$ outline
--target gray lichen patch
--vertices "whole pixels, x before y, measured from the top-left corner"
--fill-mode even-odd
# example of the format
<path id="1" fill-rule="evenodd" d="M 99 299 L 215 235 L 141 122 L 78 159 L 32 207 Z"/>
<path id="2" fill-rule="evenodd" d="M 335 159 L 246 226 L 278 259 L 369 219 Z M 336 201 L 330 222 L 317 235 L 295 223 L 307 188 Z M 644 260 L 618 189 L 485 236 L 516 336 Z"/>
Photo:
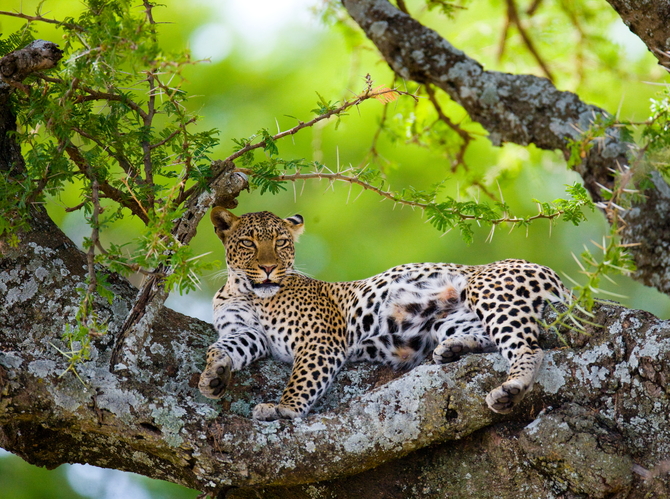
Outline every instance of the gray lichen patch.
<path id="1" fill-rule="evenodd" d="M 18 368 L 22 365 L 24 361 L 22 357 L 18 353 L 9 351 L 10 352 L 4 352 L 0 351 L 0 365 L 10 370 L 14 370 Z"/>
<path id="2" fill-rule="evenodd" d="M 556 363 L 554 352 L 549 352 L 545 357 L 537 376 L 536 383 L 542 387 L 547 394 L 556 394 L 566 383 L 566 377 L 571 375 L 565 371 Z"/>
<path id="3" fill-rule="evenodd" d="M 179 434 L 184 426 L 183 418 L 187 413 L 178 403 L 174 397 L 166 397 L 160 406 L 154 403 L 148 404 L 151 410 L 151 414 L 155 423 L 162 431 L 164 440 L 172 447 L 178 447 L 184 442 L 184 438 Z"/>
<path id="4" fill-rule="evenodd" d="M 371 24 L 370 31 L 374 37 L 382 37 L 385 33 L 388 28 L 388 22 L 384 21 L 378 21 Z"/>
<path id="5" fill-rule="evenodd" d="M 57 365 L 55 361 L 48 359 L 38 359 L 40 360 L 35 360 L 29 363 L 28 367 L 28 371 L 40 378 L 44 379 L 51 375 L 57 374 Z"/>
<path id="6" fill-rule="evenodd" d="M 519 442 L 531 464 L 556 482 L 564 484 L 564 490 L 594 498 L 610 497 L 613 493 L 624 493 L 630 489 L 632 482 L 632 462 L 629 456 L 623 455 L 610 443 L 612 439 L 611 431 L 594 423 L 592 413 L 578 406 L 570 406 L 562 411 L 542 414 L 522 431 Z"/>

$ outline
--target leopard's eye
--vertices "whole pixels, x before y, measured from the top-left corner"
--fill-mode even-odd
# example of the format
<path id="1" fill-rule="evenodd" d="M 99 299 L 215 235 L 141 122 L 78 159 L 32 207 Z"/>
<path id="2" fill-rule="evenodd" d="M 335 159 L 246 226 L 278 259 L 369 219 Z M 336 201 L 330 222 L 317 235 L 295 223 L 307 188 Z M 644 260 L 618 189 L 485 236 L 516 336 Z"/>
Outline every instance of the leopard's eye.
<path id="1" fill-rule="evenodd" d="M 289 240 L 285 238 L 281 238 L 283 239 L 278 239 L 276 242 L 276 246 L 277 248 L 281 248 L 286 246 L 289 244 Z"/>
<path id="2" fill-rule="evenodd" d="M 240 241 L 241 245 L 247 248 L 253 248 L 255 247 L 255 243 L 252 241 L 247 239 L 243 239 L 241 240 Z"/>

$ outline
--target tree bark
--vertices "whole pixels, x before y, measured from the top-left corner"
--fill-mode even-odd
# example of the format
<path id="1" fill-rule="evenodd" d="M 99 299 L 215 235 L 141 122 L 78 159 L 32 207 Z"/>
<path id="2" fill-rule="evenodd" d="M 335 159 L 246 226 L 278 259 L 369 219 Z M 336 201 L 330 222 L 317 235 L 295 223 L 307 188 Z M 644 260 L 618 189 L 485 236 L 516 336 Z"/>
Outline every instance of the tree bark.
<path id="1" fill-rule="evenodd" d="M 315 412 L 304 419 L 266 423 L 249 419 L 251 409 L 257 402 L 277 400 L 290 372 L 288 366 L 266 359 L 236 374 L 233 388 L 220 403 L 201 397 L 196 386 L 206 347 L 215 335 L 210 325 L 157 305 L 151 321 L 141 319 L 124 339 L 125 369 L 111 371 L 110 360 L 138 291 L 114 273 L 107 277 L 115 296 L 111 304 L 101 299 L 95 305 L 98 316 L 108 324 L 108 335 L 93 338 L 91 358 L 78 365 L 79 378 L 66 371 L 68 346 L 60 340 L 63 331 L 74 319 L 86 273 L 86 258 L 37 206 L 30 229 L 22 233 L 16 248 L 0 242 L 0 445 L 31 463 L 52 468 L 64 463 L 77 462 L 131 471 L 180 484 L 215 495 L 235 497 L 313 497 L 319 494 L 345 498 L 363 493 L 373 497 L 517 497 L 520 489 L 530 497 L 643 497 L 670 493 L 665 473 L 670 442 L 670 403 L 666 378 L 670 361 L 670 325 L 643 312 L 627 310 L 612 304 L 600 306 L 588 337 L 563 332 L 571 347 L 561 347 L 555 336 L 543 338 L 547 354 L 534 390 L 511 415 L 495 415 L 486 407 L 485 394 L 505 378 L 507 365 L 498 354 L 470 356 L 448 366 L 422 365 L 407 373 L 394 373 L 385 368 L 366 365 L 347 366 Z M 8 105 L 0 115 L 0 158 L 11 158 L 0 165 L 6 171 L 23 173 L 18 146 L 12 142 L 13 116 Z"/>
<path id="2" fill-rule="evenodd" d="M 626 26 L 642 40 L 651 52 L 666 69 L 670 69 L 670 0 L 607 0 L 613 9 L 619 14 Z"/>
<path id="3" fill-rule="evenodd" d="M 302 420 L 263 423 L 248 419 L 254 403 L 278 399 L 289 374 L 289 367 L 268 359 L 236 374 L 232 391 L 219 403 L 202 398 L 196 387 L 206 347 L 215 335 L 209 325 L 162 308 L 146 331 L 132 369 L 112 374 L 108 366 L 113 344 L 136 293 L 124 279 L 110 275 L 116 299 L 96 304 L 97 312 L 109 324 L 109 334 L 94 340 L 92 357 L 77 368 L 83 383 L 66 370 L 67 361 L 57 349 L 68 351 L 59 338 L 79 302 L 77 287 L 85 278 L 85 258 L 44 214 L 39 214 L 18 248 L 3 248 L 0 273 L 0 445 L 31 463 L 51 468 L 70 461 L 132 471 L 215 494 L 235 486 L 229 497 L 251 497 L 249 490 L 272 497 L 308 497 L 312 490 L 331 491 L 335 497 L 353 497 L 351 485 L 367 484 L 370 497 L 466 497 L 466 491 L 512 498 L 522 483 L 537 498 L 562 491 L 565 497 L 642 497 L 651 491 L 670 492 L 665 476 L 655 476 L 653 470 L 666 459 L 670 440 L 670 404 L 666 378 L 670 361 L 670 325 L 647 314 L 610 304 L 599 308 L 594 322 L 603 325 L 582 336 L 565 333 L 572 346 L 563 348 L 550 335 L 543 340 L 548 352 L 533 393 L 509 416 L 496 415 L 485 406 L 485 394 L 504 379 L 507 365 L 497 354 L 470 356 L 448 366 L 424 365 L 404 374 L 369 365 L 348 366 L 315 412 Z M 385 486 L 375 493 L 379 478 Z"/>
<path id="4" fill-rule="evenodd" d="M 530 75 L 517 75 L 485 70 L 479 62 L 469 57 L 433 30 L 424 26 L 407 14 L 395 8 L 386 0 L 343 0 L 343 5 L 380 52 L 393 71 L 403 78 L 434 85 L 444 91 L 489 132 L 489 138 L 494 145 L 510 142 L 526 146 L 532 143 L 541 149 L 562 151 L 567 159 L 570 155 L 570 140 L 576 140 L 600 118 L 609 115 L 605 110 L 583 102 L 576 94 L 559 90 L 547 79 Z M 634 202 L 631 210 L 622 215 L 629 228 L 622 233 L 624 243 L 631 244 L 630 251 L 637 266 L 633 278 L 670 295 L 670 258 L 658 258 L 650 265 L 648 252 L 670 247 L 670 230 L 656 230 L 656 223 L 665 224 L 669 214 L 667 203 L 657 203 L 670 188 L 661 176 L 654 178 L 655 187 L 645 190 L 646 199 Z M 623 171 L 629 164 L 628 154 L 635 145 L 623 141 L 617 128 L 611 126 L 576 168 L 595 203 L 603 203 L 602 187 L 612 190 L 616 187 L 614 172 Z M 641 38 L 658 55 L 656 42 L 665 35 L 664 44 L 670 43 L 670 25 L 667 21 L 667 1 L 661 2 L 658 8 L 645 10 L 645 0 L 640 0 L 638 10 L 627 12 L 625 20 L 640 17 L 653 20 L 653 35 Z M 645 216 L 651 217 L 647 223 L 635 226 Z"/>

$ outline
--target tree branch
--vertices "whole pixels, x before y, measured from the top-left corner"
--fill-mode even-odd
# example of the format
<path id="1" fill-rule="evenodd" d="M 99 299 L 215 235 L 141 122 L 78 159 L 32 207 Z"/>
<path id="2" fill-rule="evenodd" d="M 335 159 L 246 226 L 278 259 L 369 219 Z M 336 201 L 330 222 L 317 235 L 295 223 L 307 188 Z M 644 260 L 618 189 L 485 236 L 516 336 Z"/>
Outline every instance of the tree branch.
<path id="1" fill-rule="evenodd" d="M 43 22 L 49 24 L 53 24 L 65 27 L 66 28 L 78 31 L 84 31 L 84 28 L 80 26 L 75 24 L 62 22 L 54 19 L 46 18 L 40 15 L 33 16 L 18 12 L 0 11 L 0 15 L 15 17 L 19 18 L 24 19 L 30 22 Z"/>
<path id="2" fill-rule="evenodd" d="M 607 0 L 614 10 L 620 15 L 626 26 L 642 40 L 651 52 L 666 69 L 670 69 L 670 0 L 660 0 L 651 4 L 643 0 Z"/>
<path id="3" fill-rule="evenodd" d="M 559 91 L 546 79 L 529 75 L 516 75 L 484 70 L 481 64 L 454 47 L 437 33 L 396 9 L 386 0 L 343 0 L 344 6 L 376 46 L 393 70 L 403 78 L 437 86 L 449 94 L 452 99 L 463 107 L 472 119 L 482 124 L 489 133 L 489 138 L 494 145 L 510 142 L 522 145 L 534 144 L 541 149 L 560 150 L 568 157 L 570 139 L 576 139 L 599 117 L 607 114 L 603 109 L 583 103 L 575 93 Z M 619 131 L 613 127 L 608 130 L 597 153 L 588 154 L 577 168 L 594 200 L 602 201 L 599 184 L 610 187 L 613 183 L 611 171 L 618 164 L 627 164 L 626 154 L 630 145 L 619 140 Z"/>
<path id="4" fill-rule="evenodd" d="M 531 37 L 523 26 L 520 18 L 515 0 L 506 0 L 507 4 L 507 11 L 508 19 L 506 29 L 507 33 L 510 24 L 514 24 L 517 28 L 524 44 L 533 57 L 541 68 L 543 73 L 550 81 L 554 82 L 554 78 L 548 66 L 535 47 Z M 501 44 L 501 48 L 499 52 L 499 59 L 502 55 L 504 50 L 504 37 Z"/>
<path id="5" fill-rule="evenodd" d="M 117 202 L 128 209 L 145 223 L 148 223 L 148 218 L 145 210 L 136 199 L 127 197 L 122 191 L 112 186 L 106 182 L 98 179 L 100 191 L 107 197 Z M 87 162 L 77 147 L 72 145 L 63 148 L 70 158 L 77 166 L 84 175 L 92 181 L 96 178 L 93 172 L 91 172 Z"/>
<path id="6" fill-rule="evenodd" d="M 25 89 L 21 83 L 26 77 L 32 73 L 53 68 L 61 58 L 63 53 L 56 44 L 42 40 L 35 40 L 25 47 L 10 53 L 0 59 L 0 81 L 10 86 L 22 89 Z"/>
<path id="7" fill-rule="evenodd" d="M 71 374 L 60 377 L 67 363 L 54 347 L 63 347 L 55 336 L 68 324 L 70 312 L 80 298 L 74 286 L 86 275 L 86 257 L 41 213 L 19 247 L 4 252 L 0 265 L 3 291 L 0 306 L 0 445 L 30 462 L 51 468 L 65 462 L 84 462 L 100 466 L 130 470 L 211 493 L 230 487 L 290 486 L 349 475 L 395 460 L 430 445 L 462 439 L 496 423 L 519 429 L 538 419 L 521 434 L 520 450 L 528 457 L 523 469 L 547 491 L 557 479 L 570 490 L 585 493 L 585 483 L 593 484 L 602 495 L 643 483 L 631 473 L 631 463 L 648 470 L 665 458 L 670 439 L 670 400 L 662 377 L 670 358 L 670 327 L 652 316 L 610 305 L 597 309 L 595 320 L 603 329 L 589 329 L 589 337 L 564 332 L 573 347 L 549 350 L 534 390 L 514 413 L 503 417 L 488 410 L 483 397 L 506 376 L 506 364 L 497 354 L 469 356 L 447 366 L 423 365 L 405 374 L 366 364 L 347 366 L 314 414 L 300 420 L 265 423 L 248 419 L 254 403 L 277 399 L 290 373 L 289 366 L 268 360 L 236 373 L 232 391 L 219 403 L 202 398 L 196 387 L 206 348 L 214 335 L 211 326 L 161 307 L 143 339 L 135 336 L 135 365 L 120 373 L 109 373 L 111 347 L 136 293 L 122 277 L 108 275 L 116 298 L 111 305 L 102 299 L 95 303 L 95 313 L 109 325 L 109 335 L 92 339 L 92 358 L 77 367 L 85 387 Z M 616 449 L 593 447 L 592 453 L 572 457 L 571 467 L 584 471 L 576 475 L 567 467 L 548 468 L 540 474 L 532 467 L 552 459 L 553 445 L 565 445 L 554 431 L 561 421 L 584 429 L 587 421 L 619 439 Z M 627 469 L 598 467 L 610 458 L 629 465 Z M 532 431 L 534 427 L 552 436 L 549 444 Z M 549 335 L 542 340 L 546 349 L 558 343 Z M 472 456 L 472 450 L 456 445 L 461 455 Z"/>
<path id="8" fill-rule="evenodd" d="M 609 116 L 603 109 L 582 102 L 575 93 L 559 91 L 546 79 L 528 75 L 516 75 L 484 70 L 481 64 L 454 47 L 437 33 L 396 9 L 386 0 L 343 0 L 344 7 L 376 46 L 392 69 L 402 77 L 441 88 L 463 107 L 472 119 L 479 122 L 489 133 L 489 138 L 494 145 L 510 142 L 522 145 L 533 144 L 542 149 L 562 151 L 567 159 L 570 155 L 570 140 L 576 140 L 594 124 L 598 118 Z M 653 201 L 668 199 L 669 186 L 658 176 L 655 189 L 645 192 L 648 201 L 638 201 L 622 216 L 629 226 L 622 231 L 624 243 L 632 245 L 630 251 L 638 267 L 633 277 L 645 283 L 652 283 L 661 292 L 670 294 L 670 259 L 660 259 L 651 255 L 655 248 L 670 248 L 670 231 L 664 227 L 670 211 L 670 203 Z M 595 203 L 604 202 L 601 188 L 615 190 L 615 175 L 629 165 L 628 154 L 633 145 L 621 140 L 617 127 L 609 127 L 590 150 L 586 151 L 582 162 L 575 167 Z M 644 218 L 650 222 L 635 229 L 634 222 Z M 659 15 L 663 8 L 659 7 L 654 19 L 666 19 L 665 15 Z M 636 12 L 647 12 L 647 8 L 640 5 Z M 668 22 L 663 33 L 670 30 Z"/>

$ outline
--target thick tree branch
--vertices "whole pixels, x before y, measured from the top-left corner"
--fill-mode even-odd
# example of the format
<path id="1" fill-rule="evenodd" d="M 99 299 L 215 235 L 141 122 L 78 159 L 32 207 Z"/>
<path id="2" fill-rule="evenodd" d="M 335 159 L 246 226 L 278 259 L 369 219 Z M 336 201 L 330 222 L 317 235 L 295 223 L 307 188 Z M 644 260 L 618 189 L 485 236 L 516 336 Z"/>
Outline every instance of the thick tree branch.
<path id="1" fill-rule="evenodd" d="M 16 118 L 10 102 L 10 92 L 26 78 L 31 72 L 51 68 L 55 66 L 62 56 L 62 52 L 56 44 L 42 40 L 36 40 L 24 48 L 13 52 L 0 59 L 0 170 L 14 176 L 25 172 L 25 165 L 20 151 L 20 147 L 11 136 L 16 130 Z"/>
<path id="2" fill-rule="evenodd" d="M 557 90 L 548 80 L 530 75 L 516 75 L 484 70 L 481 64 L 454 47 L 434 31 L 422 25 L 384 0 L 343 0 L 344 6 L 376 46 L 393 70 L 402 77 L 441 88 L 466 110 L 470 117 L 488 130 L 490 139 L 495 146 L 507 141 L 522 145 L 533 144 L 542 149 L 562 151 L 566 158 L 570 156 L 569 142 L 588 130 L 599 117 L 608 116 L 604 110 L 582 102 L 576 94 Z M 654 201 L 666 198 L 667 183 L 658 176 L 655 188 L 645 193 L 648 199 L 635 203 L 632 209 L 622 215 L 629 227 L 622 232 L 626 244 L 638 244 L 630 249 L 638 268 L 634 277 L 644 283 L 653 285 L 663 293 L 670 294 L 670 258 L 658 258 L 660 248 L 670 248 L 670 231 L 663 228 L 670 212 L 670 203 Z M 601 187 L 613 189 L 615 173 L 629 164 L 627 155 L 632 145 L 621 140 L 619 131 L 611 126 L 587 153 L 577 169 L 594 202 L 603 202 Z M 639 220 L 647 220 L 646 224 L 636 225 Z M 641 5 L 637 12 L 647 11 Z"/>
<path id="3" fill-rule="evenodd" d="M 147 327 L 156 318 L 169 294 L 164 285 L 164 276 L 172 270 L 165 266 L 159 266 L 145 281 L 138 293 L 134 303 L 124 321 L 114 346 L 110 361 L 112 372 L 119 368 L 128 369 L 133 367 L 138 354 L 137 348 L 141 347 L 146 339 Z M 246 176 L 234 171 L 234 164 L 231 160 L 226 162 L 217 160 L 212 163 L 213 178 L 207 191 L 200 186 L 192 191 L 187 202 L 187 209 L 174 226 L 172 234 L 180 244 L 188 244 L 195 235 L 199 223 L 212 205 L 234 208 L 237 204 L 236 198 L 241 191 L 247 187 Z"/>
<path id="4" fill-rule="evenodd" d="M 301 420 L 264 423 L 248 419 L 254 403 L 277 399 L 289 374 L 288 366 L 266 360 L 236 374 L 232 392 L 219 404 L 203 398 L 195 387 L 206 349 L 214 334 L 209 325 L 162 308 L 142 336 L 134 336 L 134 365 L 119 373 L 109 373 L 111 349 L 135 294 L 131 286 L 117 275 L 108 276 L 116 297 L 112 304 L 96 302 L 96 314 L 109 325 L 109 335 L 93 339 L 92 358 L 77 368 L 86 386 L 70 374 L 60 377 L 68 364 L 55 347 L 64 348 L 59 337 L 81 298 L 75 288 L 84 279 L 86 258 L 43 214 L 36 215 L 33 231 L 24 235 L 18 249 L 3 248 L 0 273 L 0 445 L 33 463 L 53 468 L 64 462 L 81 462 L 128 470 L 212 492 L 226 487 L 287 486 L 351 475 L 410 454 L 427 446 L 465 438 L 493 424 L 507 424 L 520 429 L 537 420 L 523 432 L 529 443 L 520 446 L 539 485 L 549 491 L 551 480 L 566 480 L 571 491 L 583 490 L 585 473 L 603 495 L 617 490 L 645 485 L 631 472 L 632 463 L 649 470 L 664 458 L 666 445 L 670 445 L 670 401 L 664 380 L 670 360 L 670 326 L 646 314 L 611 306 L 601 307 L 595 319 L 604 329 L 589 330 L 590 337 L 573 338 L 573 348 L 549 351 L 534 391 L 514 414 L 505 417 L 489 412 L 484 401 L 486 393 L 504 378 L 507 367 L 499 355 L 470 356 L 448 366 L 424 365 L 404 375 L 368 365 L 348 366 L 314 414 Z M 554 431 L 554 419 L 583 427 L 586 423 L 604 427 L 621 442 L 615 448 L 602 450 L 594 440 L 594 451 L 581 458 L 573 455 L 571 465 L 594 469 L 572 478 L 564 466 L 539 477 L 532 467 L 551 458 L 554 447 L 539 443 L 532 427 Z M 595 456 L 601 463 L 613 458 L 622 465 L 613 470 L 597 468 L 582 461 Z M 549 337 L 544 347 L 558 344 Z M 554 434 L 555 446 L 562 443 Z"/>
<path id="5" fill-rule="evenodd" d="M 63 53 L 55 43 L 42 40 L 35 40 L 24 48 L 13 52 L 0 59 L 0 79 L 10 86 L 19 86 L 21 81 L 25 79 L 29 74 L 38 71 L 46 70 L 54 67 L 62 57 Z"/>
<path id="6" fill-rule="evenodd" d="M 670 69 L 670 0 L 659 0 L 652 2 L 644 0 L 608 0 L 608 2 L 619 15 L 632 32 L 636 34 L 645 44 L 651 52 L 666 69 Z"/>
<path id="7" fill-rule="evenodd" d="M 568 157 L 568 140 L 579 138 L 580 134 L 588 129 L 598 117 L 607 114 L 603 109 L 583 103 L 575 93 L 559 91 L 547 79 L 528 75 L 516 75 L 484 70 L 481 64 L 454 47 L 437 33 L 395 8 L 386 0 L 343 0 L 344 5 L 352 17 L 376 46 L 393 70 L 403 78 L 437 86 L 464 108 L 471 118 L 484 126 L 489 133 L 490 140 L 496 145 L 507 142 L 525 145 L 533 144 L 542 149 L 562 151 Z M 628 144 L 619 141 L 619 131 L 612 127 L 597 148 L 585 158 L 578 170 L 594 200 L 602 201 L 599 185 L 610 187 L 613 183 L 612 171 L 627 163 Z"/>
<path id="8" fill-rule="evenodd" d="M 470 462 L 474 471 L 483 452 L 502 447 L 502 454 L 490 455 L 491 462 L 505 462 L 476 483 L 504 482 L 516 497 L 519 489 L 509 476 L 522 476 L 525 492 L 540 497 L 562 493 L 567 497 L 642 497 L 653 493 L 661 497 L 670 492 L 667 482 L 644 481 L 666 457 L 670 442 L 670 397 L 666 380 L 670 358 L 670 325 L 649 315 L 610 305 L 600 307 L 594 320 L 603 329 L 589 329 L 590 336 L 575 337 L 565 332 L 572 346 L 548 351 L 535 388 L 512 415 L 500 416 L 487 410 L 484 395 L 505 377 L 507 366 L 499 355 L 470 356 L 448 366 L 423 365 L 406 374 L 366 365 L 347 367 L 312 416 L 299 420 L 264 423 L 249 420 L 251 408 L 259 401 L 277 400 L 289 374 L 288 366 L 266 360 L 236 374 L 233 389 L 219 404 L 203 398 L 196 389 L 206 347 L 215 335 L 210 325 L 180 315 L 155 303 L 149 317 L 134 323 L 133 333 L 121 341 L 123 326 L 135 300 L 136 290 L 116 274 L 106 276 L 115 297 L 111 305 L 102 299 L 94 304 L 98 317 L 109 325 L 109 334 L 92 339 L 91 358 L 77 367 L 84 384 L 65 370 L 69 364 L 59 351 L 67 349 L 59 338 L 67 325 L 74 322 L 88 260 L 39 208 L 35 208 L 32 229 L 22 234 L 18 247 L 0 247 L 0 445 L 30 462 L 52 468 L 66 462 L 81 462 L 137 472 L 215 494 L 231 487 L 246 488 L 232 494 L 242 498 L 253 487 L 299 487 L 317 480 L 340 479 L 403 458 L 405 463 L 424 462 L 437 453 L 448 464 L 432 466 L 433 473 Z M 175 237 L 188 241 L 211 202 L 234 203 L 234 190 L 244 184 L 231 163 L 217 164 L 214 193 L 200 192 L 191 198 L 190 215 L 175 230 Z M 23 166 L 11 136 L 13 114 L 1 114 L 0 158 L 11 158 L 0 166 L 6 171 L 23 173 Z M 119 342 L 124 342 L 126 369 L 110 372 L 110 358 Z M 491 433 L 490 426 L 520 438 L 502 446 Z M 446 495 L 461 492 L 460 482 L 444 479 L 439 485 Z M 402 472 L 388 482 L 401 488 Z M 558 346 L 554 337 L 543 341 L 546 348 Z M 415 492 L 413 497 L 430 497 L 429 492 Z"/>

